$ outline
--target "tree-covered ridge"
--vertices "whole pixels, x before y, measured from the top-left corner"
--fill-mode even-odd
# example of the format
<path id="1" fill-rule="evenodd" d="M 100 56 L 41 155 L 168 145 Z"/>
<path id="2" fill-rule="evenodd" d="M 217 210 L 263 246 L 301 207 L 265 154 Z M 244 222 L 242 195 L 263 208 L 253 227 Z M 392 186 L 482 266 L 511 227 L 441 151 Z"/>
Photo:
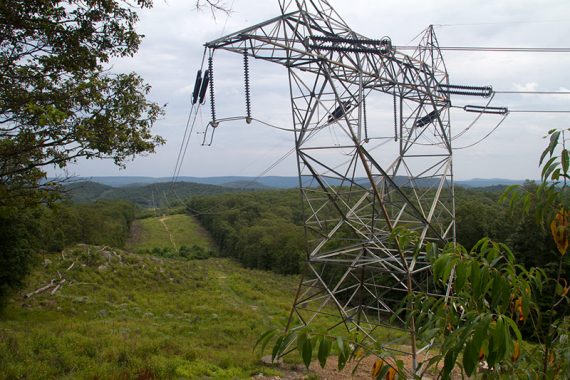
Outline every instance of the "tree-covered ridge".
<path id="1" fill-rule="evenodd" d="M 71 183 L 64 187 L 64 192 L 68 198 L 74 202 L 82 203 L 100 200 L 126 200 L 132 202 L 138 206 L 145 208 L 162 208 L 171 207 L 176 204 L 181 204 L 184 200 L 197 195 L 211 195 L 229 192 L 252 191 L 252 189 L 243 189 L 220 186 L 187 182 L 174 182 L 133 185 L 118 187 L 113 187 L 94 182 L 86 181 Z"/>
<path id="2" fill-rule="evenodd" d="M 213 196 L 194 197 L 188 201 L 188 211 L 199 219 L 201 223 L 208 231 L 219 248 L 221 254 L 236 258 L 247 267 L 270 270 L 285 274 L 299 273 L 305 256 L 305 246 L 299 193 L 295 190 L 277 190 L 273 191 L 260 191 L 251 193 L 225 194 Z"/>
<path id="3" fill-rule="evenodd" d="M 202 224 L 210 233 L 223 254 L 239 259 L 245 266 L 273 270 L 279 273 L 298 273 L 305 254 L 303 223 L 303 214 L 299 190 L 276 190 L 251 193 L 226 194 L 195 197 L 188 202 L 188 211 L 199 219 Z M 543 267 L 548 271 L 553 270 L 548 252 L 554 247 L 548 232 L 535 224 L 532 217 L 526 216 L 521 212 L 511 211 L 508 205 L 498 202 L 504 189 L 469 189 L 458 187 L 456 191 L 456 216 L 457 242 L 470 249 L 483 236 L 507 243 L 512 247 L 518 262 L 528 267 L 535 266 Z M 529 190 L 536 188 L 536 184 L 529 182 L 522 187 Z M 570 264 L 566 263 L 564 268 L 567 274 L 570 269 Z"/>
<path id="4" fill-rule="evenodd" d="M 0 267 L 0 307 L 9 289 L 19 285 L 27 271 L 28 265 L 32 262 L 38 252 L 57 252 L 71 245 L 78 243 L 105 245 L 116 247 L 123 247 L 129 235 L 131 225 L 135 217 L 135 207 L 132 203 L 125 201 L 102 201 L 86 204 L 78 204 L 60 203 L 52 207 L 41 206 L 20 211 L 17 219 L 5 214 L 0 213 Z"/>

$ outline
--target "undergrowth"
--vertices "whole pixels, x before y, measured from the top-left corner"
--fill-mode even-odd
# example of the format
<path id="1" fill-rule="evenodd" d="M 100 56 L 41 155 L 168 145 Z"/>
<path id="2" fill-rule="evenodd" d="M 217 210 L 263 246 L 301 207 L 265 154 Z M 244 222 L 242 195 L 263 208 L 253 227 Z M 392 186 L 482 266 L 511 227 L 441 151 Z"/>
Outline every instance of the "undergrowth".
<path id="1" fill-rule="evenodd" d="M 46 379 L 107 378 L 246 378 L 261 372 L 267 374 L 276 373 L 275 369 L 260 366 L 259 358 L 252 352 L 253 344 L 262 331 L 276 324 L 283 324 L 287 317 L 298 278 L 281 276 L 266 272 L 245 269 L 228 259 L 184 260 L 134 254 L 106 247 L 79 245 L 62 252 L 41 257 L 38 266 L 27 279 L 27 287 L 13 297 L 0 321 L 0 378 Z M 25 296 L 52 281 L 62 286 L 52 295 L 55 286 L 29 297 Z"/>

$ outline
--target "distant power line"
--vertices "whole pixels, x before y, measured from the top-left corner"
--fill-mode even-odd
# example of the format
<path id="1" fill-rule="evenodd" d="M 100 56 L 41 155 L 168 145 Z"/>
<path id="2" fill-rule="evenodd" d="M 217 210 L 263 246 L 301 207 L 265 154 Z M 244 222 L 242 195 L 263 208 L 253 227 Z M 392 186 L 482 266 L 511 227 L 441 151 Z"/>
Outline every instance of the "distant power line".
<path id="1" fill-rule="evenodd" d="M 487 47 L 465 46 L 449 46 L 445 47 L 440 46 L 438 50 L 447 51 L 455 51 L 488 52 L 506 52 L 529 53 L 570 53 L 570 47 L 545 48 L 543 47 Z M 419 46 L 395 46 L 395 50 L 416 50 Z"/>
<path id="2" fill-rule="evenodd" d="M 535 110 L 527 109 L 515 109 L 515 110 L 504 108 L 507 114 L 508 113 L 570 113 L 570 110 L 549 110 L 533 109 Z M 496 108 L 497 107 L 472 106 L 463 106 L 453 105 L 452 108 L 461 109 L 465 110 L 466 108 L 467 107 L 477 107 L 481 109 L 483 111 L 488 108 L 489 109 L 495 110 Z M 482 111 L 475 111 L 477 112 L 481 112 Z M 474 111 L 469 111 L 472 112 Z"/>
<path id="3" fill-rule="evenodd" d="M 514 113 L 570 113 L 570 110 L 509 110 L 509 112 Z"/>
<path id="4" fill-rule="evenodd" d="M 439 28 L 442 27 L 450 27 L 473 26 L 481 26 L 496 25 L 519 24 L 523 24 L 546 23 L 566 23 L 570 22 L 570 19 L 555 19 L 551 20 L 521 20 L 505 21 L 487 22 L 465 23 L 458 23 L 436 24 L 432 25 Z"/>
<path id="5" fill-rule="evenodd" d="M 531 94 L 550 95 L 570 95 L 570 91 L 494 91 L 494 93 L 501 94 Z"/>

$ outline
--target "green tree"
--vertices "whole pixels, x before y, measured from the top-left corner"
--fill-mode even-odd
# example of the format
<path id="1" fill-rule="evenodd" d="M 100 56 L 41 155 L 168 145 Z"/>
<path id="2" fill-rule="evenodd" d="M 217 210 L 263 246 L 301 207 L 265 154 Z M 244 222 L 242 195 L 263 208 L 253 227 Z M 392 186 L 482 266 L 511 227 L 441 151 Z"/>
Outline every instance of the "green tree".
<path id="1" fill-rule="evenodd" d="M 163 111 L 160 106 L 146 100 L 150 87 L 135 73 L 112 74 L 106 66 L 111 58 L 131 56 L 137 51 L 142 37 L 133 29 L 138 18 L 133 4 L 125 0 L 73 0 L 59 1 L 37 0 L 7 0 L 0 3 L 0 187 L 0 205 L 12 204 L 15 196 L 30 196 L 29 190 L 36 190 L 48 166 L 63 167 L 80 157 L 113 159 L 116 164 L 123 165 L 126 159 L 140 153 L 152 152 L 156 145 L 163 142 L 162 138 L 152 135 L 151 127 Z M 141 7 L 151 7 L 151 0 L 140 0 L 135 3 Z"/>
<path id="2" fill-rule="evenodd" d="M 542 304 L 545 308 L 534 324 L 536 337 L 543 347 L 542 358 L 542 378 L 553 378 L 558 372 L 567 373 L 570 369 L 570 364 L 568 360 L 568 330 L 562 326 L 568 323 L 570 299 L 568 297 L 568 269 L 570 265 L 569 258 L 566 254 L 569 246 L 570 226 L 570 195 L 569 191 L 570 171 L 570 154 L 566 146 L 565 135 L 569 130 L 557 130 L 553 129 L 548 132 L 549 143 L 540 158 L 541 174 L 541 182 L 538 186 L 522 188 L 514 185 L 505 191 L 504 200 L 508 199 L 511 207 L 520 209 L 525 213 L 534 216 L 536 224 L 543 228 L 543 232 L 550 231 L 551 243 L 542 253 L 543 258 L 539 264 L 545 267 L 550 275 L 545 284 L 545 289 L 542 299 Z M 559 360 L 558 365 L 553 365 L 556 360 L 555 355 L 556 351 L 565 353 L 565 360 Z"/>
<path id="3" fill-rule="evenodd" d="M 37 226 L 35 218 L 29 215 L 32 209 L 56 196 L 53 186 L 45 182 L 46 168 L 55 166 L 62 168 L 79 158 L 107 158 L 121 166 L 133 155 L 153 152 L 156 146 L 164 142 L 162 138 L 152 134 L 151 128 L 163 112 L 162 107 L 146 99 L 151 87 L 136 73 L 110 73 L 108 66 L 111 59 L 132 56 L 138 49 L 142 37 L 134 29 L 138 19 L 136 8 L 152 7 L 152 0 L 5 0 L 0 3 L 0 216 L 2 227 L 0 246 L 0 289 L 5 289 L 19 282 L 26 269 L 30 251 L 38 237 L 34 232 Z M 0 290 L 0 299 L 5 292 Z"/>

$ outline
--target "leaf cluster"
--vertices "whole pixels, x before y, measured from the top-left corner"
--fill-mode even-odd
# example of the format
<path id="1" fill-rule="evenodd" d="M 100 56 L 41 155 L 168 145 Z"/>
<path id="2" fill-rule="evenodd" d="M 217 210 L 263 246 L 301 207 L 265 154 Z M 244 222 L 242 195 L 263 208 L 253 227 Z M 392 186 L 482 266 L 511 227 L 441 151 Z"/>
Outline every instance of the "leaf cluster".
<path id="1" fill-rule="evenodd" d="M 445 289 L 453 278 L 453 295 L 448 297 L 440 296 L 415 295 L 414 304 L 418 306 L 415 310 L 408 310 L 407 319 L 414 318 L 420 336 L 426 341 L 437 341 L 440 351 L 425 363 L 427 367 L 436 367 L 443 360 L 442 378 L 450 378 L 452 372 L 458 363 L 468 376 L 472 375 L 482 360 L 486 360 L 489 370 L 499 373 L 511 370 L 514 362 L 518 360 L 523 337 L 518 326 L 527 320 L 532 313 L 537 313 L 538 309 L 534 300 L 537 292 L 540 292 L 545 275 L 541 269 L 527 270 L 515 262 L 514 255 L 506 245 L 483 238 L 469 253 L 460 245 L 447 245 L 440 254 L 433 245 L 428 248 L 432 251 L 434 280 L 439 287 Z"/>
<path id="2" fill-rule="evenodd" d="M 267 346 L 273 341 L 271 353 L 272 362 L 296 350 L 307 370 L 313 360 L 317 360 L 321 368 L 325 367 L 328 360 L 332 355 L 336 355 L 337 361 L 337 367 L 339 371 L 343 370 L 349 362 L 356 361 L 352 372 L 353 376 L 364 358 L 373 354 L 358 344 L 355 339 L 347 339 L 342 336 L 332 336 L 311 330 L 308 325 L 282 333 L 276 328 L 268 330 L 261 335 L 254 346 L 254 352 L 258 346 L 262 355 Z M 402 360 L 393 360 L 393 364 L 379 357 L 371 370 L 372 379 L 385 379 L 406 378 Z"/>
<path id="3" fill-rule="evenodd" d="M 151 1 L 141 0 L 135 4 L 125 0 L 68 0 L 54 1 L 32 0 L 10 0 L 0 3 L 0 187 L 9 192 L 28 187 L 37 188 L 47 166 L 63 167 L 80 157 L 93 158 L 112 158 L 117 165 L 124 165 L 126 158 L 153 150 L 164 141 L 151 133 L 152 126 L 163 112 L 161 106 L 147 100 L 150 88 L 136 73 L 108 73 L 105 66 L 114 57 L 132 56 L 137 50 L 142 36 L 135 32 L 135 25 L 138 19 L 135 6 L 148 7 L 152 5 Z"/>

